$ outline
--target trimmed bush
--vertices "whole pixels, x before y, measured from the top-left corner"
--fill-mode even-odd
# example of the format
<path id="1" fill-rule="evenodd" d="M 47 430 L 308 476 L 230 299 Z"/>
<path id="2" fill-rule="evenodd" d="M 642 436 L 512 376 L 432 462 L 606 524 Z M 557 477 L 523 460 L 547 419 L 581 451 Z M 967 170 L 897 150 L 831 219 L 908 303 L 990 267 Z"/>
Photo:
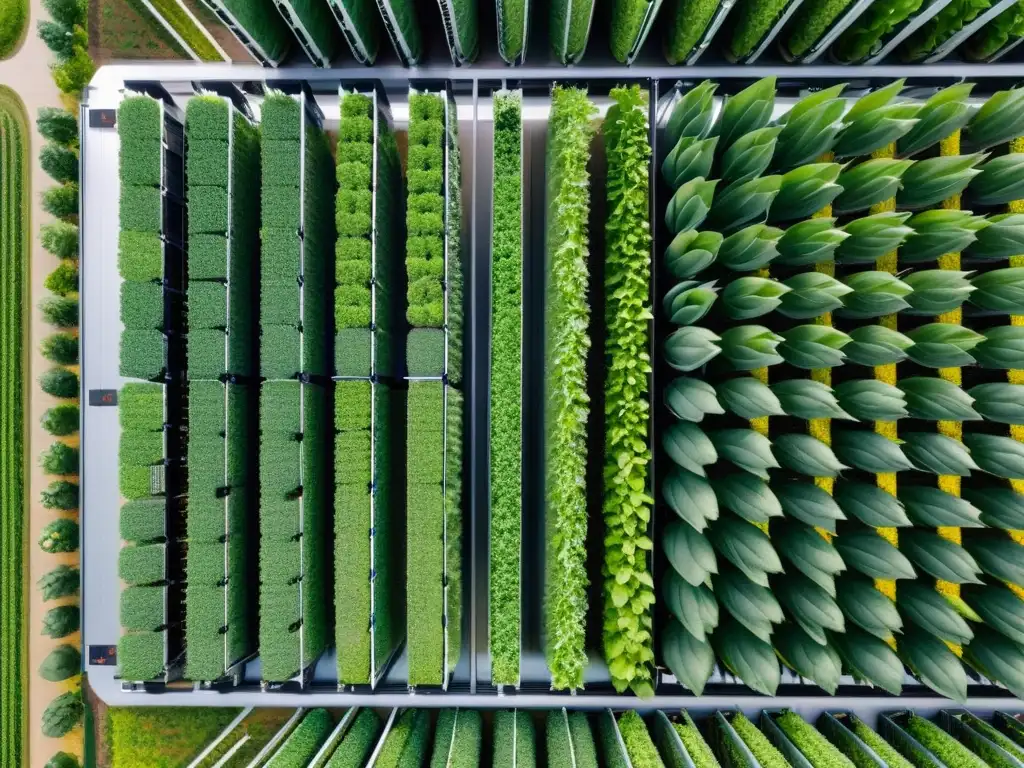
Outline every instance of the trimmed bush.
<path id="1" fill-rule="evenodd" d="M 79 289 L 79 273 L 77 263 L 70 260 L 65 260 L 52 272 L 47 277 L 44 284 L 47 290 L 59 296 L 66 296 L 73 293 L 77 293 Z"/>
<path id="2" fill-rule="evenodd" d="M 77 116 L 72 112 L 63 108 L 43 107 L 38 110 L 36 123 L 37 129 L 44 139 L 62 145 L 69 146 L 78 143 L 79 133 Z"/>
<path id="3" fill-rule="evenodd" d="M 91 80 L 96 70 L 96 66 L 89 54 L 84 42 L 80 44 L 77 40 L 73 46 L 71 57 L 52 68 L 52 72 L 55 83 L 62 93 L 73 94 L 79 94 Z M 77 27 L 73 35 L 80 38 L 84 31 Z"/>
<path id="4" fill-rule="evenodd" d="M 76 151 L 66 146 L 51 142 L 46 144 L 40 152 L 39 157 L 40 166 L 53 180 L 60 184 L 79 181 L 79 159 Z"/>
<path id="5" fill-rule="evenodd" d="M 64 638 L 80 629 L 80 608 L 74 604 L 65 606 L 60 606 L 49 609 L 43 618 L 43 625 L 42 634 L 55 639 Z"/>
<path id="6" fill-rule="evenodd" d="M 78 364 L 79 346 L 79 340 L 77 336 L 71 333 L 57 333 L 43 339 L 41 346 L 41 352 L 46 359 L 57 364 L 69 365 Z"/>
<path id="7" fill-rule="evenodd" d="M 45 225 L 40 229 L 42 246 L 59 259 L 74 259 L 78 257 L 79 239 L 79 228 L 74 224 L 61 221 Z"/>
<path id="8" fill-rule="evenodd" d="M 37 587 L 41 590 L 43 599 L 48 601 L 78 594 L 80 586 L 80 572 L 78 568 L 65 565 L 61 565 L 43 575 L 37 583 Z"/>
<path id="9" fill-rule="evenodd" d="M 79 525 L 75 520 L 60 518 L 49 523 L 43 528 L 38 541 L 40 547 L 44 552 L 61 553 L 74 552 L 78 550 L 79 544 Z"/>
<path id="10" fill-rule="evenodd" d="M 79 419 L 80 413 L 78 404 L 60 404 L 47 410 L 42 417 L 41 424 L 46 431 L 55 436 L 66 436 L 76 433 L 79 427 Z"/>
<path id="11" fill-rule="evenodd" d="M 42 390 L 52 396 L 62 398 L 75 398 L 79 393 L 79 379 L 77 373 L 65 368 L 52 368 L 39 377 L 39 383 Z"/>
<path id="12" fill-rule="evenodd" d="M 65 61 L 73 55 L 73 32 L 70 26 L 58 22 L 47 20 L 40 20 L 37 26 L 37 31 L 40 38 L 44 43 L 54 54 L 59 61 Z"/>
<path id="13" fill-rule="evenodd" d="M 45 680 L 52 682 L 59 682 L 81 673 L 81 653 L 77 647 L 67 644 L 61 644 L 52 650 L 40 665 L 39 674 Z"/>
<path id="14" fill-rule="evenodd" d="M 49 738 L 61 738 L 71 732 L 71 730 L 81 722 L 84 711 L 84 707 L 80 691 L 70 691 L 59 695 L 45 708 L 42 717 L 42 729 L 43 735 Z"/>
<path id="15" fill-rule="evenodd" d="M 48 509 L 65 510 L 69 511 L 77 509 L 79 502 L 79 484 L 65 481 L 54 481 L 45 489 L 41 493 L 42 505 Z"/>
<path id="16" fill-rule="evenodd" d="M 587 598 L 586 549 L 587 512 L 585 487 L 579 480 L 586 476 L 588 403 L 586 380 L 590 311 L 587 302 L 589 282 L 588 261 L 589 175 L 587 168 L 595 107 L 584 90 L 556 87 L 553 91 L 547 155 L 547 203 L 549 214 L 547 233 L 548 290 L 545 321 L 549 354 L 546 373 L 545 444 L 547 541 L 546 654 L 555 690 L 582 688 L 583 671 L 587 661 L 584 642 Z"/>
<path id="17" fill-rule="evenodd" d="M 45 473 L 53 475 L 74 475 L 79 473 L 79 449 L 55 441 L 40 457 L 40 463 Z"/>
<path id="18" fill-rule="evenodd" d="M 62 751 L 53 755 L 47 762 L 44 768 L 81 768 L 79 761 L 74 755 Z"/>
<path id="19" fill-rule="evenodd" d="M 43 6 L 53 19 L 68 26 L 82 25 L 86 24 L 86 4 L 81 0 L 43 0 Z"/>
<path id="20" fill-rule="evenodd" d="M 49 297 L 40 302 L 39 306 L 45 321 L 49 324 L 59 328 L 76 328 L 79 323 L 79 307 L 77 298 L 69 297 Z"/>

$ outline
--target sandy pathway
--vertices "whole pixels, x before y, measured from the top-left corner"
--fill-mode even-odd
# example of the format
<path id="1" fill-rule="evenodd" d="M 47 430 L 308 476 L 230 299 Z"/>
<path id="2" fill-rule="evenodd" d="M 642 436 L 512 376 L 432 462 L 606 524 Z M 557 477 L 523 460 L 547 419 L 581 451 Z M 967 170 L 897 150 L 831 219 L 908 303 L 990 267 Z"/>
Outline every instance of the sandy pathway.
<path id="1" fill-rule="evenodd" d="M 42 528 L 60 514 L 43 508 L 39 500 L 41 491 L 51 480 L 40 469 L 38 457 L 54 440 L 40 427 L 40 420 L 44 412 L 57 401 L 39 390 L 36 382 L 40 374 L 51 366 L 39 353 L 39 342 L 53 331 L 43 320 L 37 306 L 46 293 L 44 279 L 57 265 L 57 259 L 42 248 L 38 238 L 39 227 L 53 219 L 42 210 L 40 193 L 54 183 L 40 168 L 37 158 L 43 142 L 35 128 L 37 111 L 43 106 L 61 106 L 61 94 L 53 82 L 49 68 L 54 58 L 36 34 L 37 20 L 48 18 L 39 0 L 30 0 L 30 15 L 28 32 L 20 50 L 9 59 L 0 62 L 0 82 L 16 91 L 25 105 L 31 127 L 29 156 L 32 204 L 31 271 L 30 286 L 31 296 L 29 421 L 30 429 L 26 444 L 30 453 L 29 499 L 30 521 L 27 527 L 30 577 L 27 585 L 29 612 L 27 626 L 29 650 L 29 717 L 28 730 L 29 768 L 43 768 L 52 754 L 61 749 L 81 755 L 82 749 L 81 728 L 61 740 L 45 738 L 41 731 L 42 712 L 52 699 L 75 686 L 64 683 L 50 683 L 39 677 L 37 670 L 42 661 L 56 645 L 65 642 L 80 643 L 79 633 L 57 642 L 41 634 L 42 617 L 49 608 L 70 600 L 44 603 L 35 585 L 41 576 L 62 562 L 77 564 L 78 554 L 59 555 L 43 553 L 36 543 Z"/>

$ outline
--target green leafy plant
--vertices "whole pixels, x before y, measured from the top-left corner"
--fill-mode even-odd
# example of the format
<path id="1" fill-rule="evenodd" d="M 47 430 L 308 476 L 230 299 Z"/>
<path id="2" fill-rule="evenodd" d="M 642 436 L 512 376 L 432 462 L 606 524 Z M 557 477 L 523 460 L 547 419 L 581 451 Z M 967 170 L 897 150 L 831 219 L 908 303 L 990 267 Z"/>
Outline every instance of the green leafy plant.
<path id="1" fill-rule="evenodd" d="M 52 600 L 73 595 L 77 595 L 80 587 L 80 572 L 78 568 L 65 565 L 61 565 L 43 575 L 37 583 L 44 600 Z"/>
<path id="2" fill-rule="evenodd" d="M 55 639 L 64 638 L 80 629 L 80 610 L 78 606 L 72 605 L 66 606 L 60 606 L 49 609 L 43 618 L 43 627 L 42 634 Z"/>
<path id="3" fill-rule="evenodd" d="M 80 691 L 69 691 L 59 695 L 47 705 L 42 716 L 42 733 L 49 738 L 60 738 L 71 732 L 82 720 L 84 707 Z"/>
<path id="4" fill-rule="evenodd" d="M 318 750 L 321 744 L 328 736 L 333 728 L 332 718 L 326 709 L 316 708 L 305 714 L 299 724 L 267 763 L 268 768 L 299 768 L 307 765 Z"/>
<path id="5" fill-rule="evenodd" d="M 53 481 L 41 493 L 41 500 L 44 507 L 49 509 L 64 510 L 74 510 L 78 508 L 79 496 L 78 484 L 65 481 Z"/>
<path id="6" fill-rule="evenodd" d="M 878 0 L 863 13 L 840 37 L 833 48 L 840 61 L 851 63 L 860 61 L 875 52 L 889 35 L 921 8 L 925 0 Z"/>
<path id="7" fill-rule="evenodd" d="M 619 728 L 631 764 L 637 768 L 662 768 L 664 764 L 642 718 L 635 711 L 631 710 L 621 716 L 618 721 Z"/>
<path id="8" fill-rule="evenodd" d="M 81 670 L 81 653 L 78 648 L 69 644 L 62 644 L 57 646 L 49 653 L 40 666 L 39 673 L 42 678 L 51 682 L 59 682 L 79 674 Z"/>
<path id="9" fill-rule="evenodd" d="M 991 6 L 990 0 L 955 0 L 946 6 L 911 35 L 901 46 L 900 50 L 903 61 L 917 61 L 926 57 L 957 32 Z"/>

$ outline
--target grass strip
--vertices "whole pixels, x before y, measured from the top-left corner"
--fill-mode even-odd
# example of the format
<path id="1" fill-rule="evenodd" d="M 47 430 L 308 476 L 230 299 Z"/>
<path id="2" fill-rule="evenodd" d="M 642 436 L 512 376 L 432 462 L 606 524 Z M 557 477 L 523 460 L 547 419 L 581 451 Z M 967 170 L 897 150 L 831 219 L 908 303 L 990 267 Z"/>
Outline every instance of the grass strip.
<path id="1" fill-rule="evenodd" d="M 546 654 L 554 688 L 575 690 L 582 687 L 586 662 L 585 631 L 587 597 L 586 548 L 587 514 L 585 487 L 578 480 L 586 475 L 588 402 L 586 383 L 586 365 L 590 342 L 587 331 L 591 313 L 586 299 L 589 287 L 588 257 L 589 175 L 587 167 L 593 127 L 591 121 L 596 111 L 585 90 L 557 87 L 553 91 L 547 155 L 547 221 L 546 246 L 549 275 L 545 317 L 547 369 L 545 415 L 547 443 L 545 447 L 546 477 L 545 487 L 548 549 L 545 604 Z"/>
<path id="2" fill-rule="evenodd" d="M 522 223 L 521 92 L 502 92 L 494 96 L 495 127 L 494 142 L 494 213 L 492 243 L 491 440 L 491 518 L 489 631 L 492 669 L 491 678 L 494 684 L 516 685 L 519 681 L 520 645 L 520 594 L 522 487 L 522 289 L 523 276 Z"/>
<path id="3" fill-rule="evenodd" d="M 372 752 L 383 726 L 379 715 L 373 709 L 361 709 L 324 768 L 362 768 Z"/>
<path id="4" fill-rule="evenodd" d="M 915 714 L 910 714 L 906 727 L 908 733 L 941 761 L 943 765 L 959 768 L 986 768 L 987 764 L 973 752 L 937 725 L 926 719 Z"/>
<path id="5" fill-rule="evenodd" d="M 651 157 L 647 95 L 639 86 L 611 90 L 613 104 L 604 122 L 607 163 L 607 208 L 604 282 L 605 304 L 605 343 L 604 420 L 605 424 L 603 513 L 605 524 L 603 575 L 604 581 L 603 648 L 615 688 L 621 692 L 630 687 L 639 696 L 653 696 L 653 581 L 647 560 L 652 544 L 646 533 L 653 500 L 647 492 L 650 458 L 649 431 L 650 323 L 651 241 L 649 221 L 649 172 Z"/>
<path id="6" fill-rule="evenodd" d="M 499 0 L 498 6 L 499 10 L 499 50 L 503 60 L 511 64 L 516 62 L 525 52 L 528 23 L 526 4 L 526 0 Z"/>
<path id="7" fill-rule="evenodd" d="M 639 38 L 644 31 L 644 22 L 648 14 L 651 3 L 646 0 L 615 0 L 611 10 L 611 51 L 616 60 L 622 63 L 626 63 L 632 50 L 644 41 Z"/>
<path id="8" fill-rule="evenodd" d="M 170 24 L 202 62 L 224 62 L 224 58 L 211 43 L 203 31 L 176 0 L 150 0 L 153 6 L 161 17 Z"/>
<path id="9" fill-rule="evenodd" d="M 741 0 L 733 13 L 736 15 L 732 38 L 729 45 L 729 52 L 734 58 L 741 59 L 752 54 L 793 0 Z"/>
<path id="10" fill-rule="evenodd" d="M 822 768 L 854 768 L 853 762 L 831 743 L 813 726 L 808 723 L 799 715 L 791 711 L 785 711 L 776 719 L 776 723 L 792 742 L 810 762 L 814 766 Z"/>

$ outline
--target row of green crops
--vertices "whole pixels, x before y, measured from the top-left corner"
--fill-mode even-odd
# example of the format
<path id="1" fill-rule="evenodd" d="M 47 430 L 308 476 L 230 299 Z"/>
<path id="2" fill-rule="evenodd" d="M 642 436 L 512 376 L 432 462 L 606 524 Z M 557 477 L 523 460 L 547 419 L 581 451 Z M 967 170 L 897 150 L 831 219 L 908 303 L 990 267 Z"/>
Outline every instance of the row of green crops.
<path id="1" fill-rule="evenodd" d="M 713 84 L 704 83 L 681 94 L 668 121 L 662 174 L 674 193 L 664 215 L 672 239 L 662 263 L 673 284 L 661 301 L 666 320 L 680 327 L 666 338 L 662 354 L 667 366 L 683 373 L 664 388 L 669 418 L 659 438 L 671 465 L 660 492 L 677 518 L 662 529 L 660 544 L 670 565 L 660 591 L 673 618 L 662 632 L 661 657 L 683 685 L 699 693 L 718 661 L 750 687 L 771 694 L 780 683 L 779 661 L 831 692 L 843 671 L 896 694 L 903 686 L 904 666 L 939 694 L 964 699 L 968 668 L 1015 691 L 1024 690 L 1019 558 L 1024 465 L 1019 404 L 1022 270 L 1016 264 L 1024 233 L 1018 148 L 1024 91 L 999 92 L 976 110 L 969 105 L 970 84 L 939 91 L 925 102 L 901 99 L 902 80 L 847 103 L 842 84 L 808 95 L 774 122 L 775 83 L 768 78 L 726 100 L 716 119 Z"/>
<path id="2" fill-rule="evenodd" d="M 260 144 L 258 132 L 228 100 L 213 95 L 191 98 L 186 110 L 188 233 L 188 415 L 187 474 L 189 491 L 187 508 L 186 677 L 195 680 L 214 680 L 224 675 L 229 667 L 252 652 L 253 601 L 249 563 L 255 549 L 250 545 L 248 512 L 253 501 L 254 464 L 250 453 L 257 392 L 251 381 L 256 372 L 257 336 L 255 332 L 256 273 L 249 257 L 258 250 L 258 195 L 260 187 Z"/>
<path id="3" fill-rule="evenodd" d="M 619 692 L 629 687 L 640 697 L 654 694 L 653 612 L 654 586 L 647 555 L 654 546 L 647 533 L 653 502 L 648 490 L 648 465 L 650 461 L 649 429 L 650 321 L 651 249 L 649 172 L 651 159 L 647 95 L 638 85 L 611 90 L 612 105 L 603 126 L 607 160 L 607 211 L 604 272 L 605 314 L 604 445 L 604 566 L 603 645 L 612 680 Z"/>
<path id="4" fill-rule="evenodd" d="M 166 581 L 165 528 L 166 504 L 161 481 L 155 480 L 162 472 L 166 455 L 165 434 L 167 388 L 162 379 L 167 368 L 167 343 L 163 330 L 165 326 L 163 226 L 163 203 L 162 199 L 164 110 L 161 103 L 146 96 L 129 96 L 118 109 L 121 178 L 119 270 L 122 277 L 120 371 L 123 377 L 144 380 L 123 385 L 119 398 L 121 433 L 119 448 L 119 485 L 124 503 L 121 509 L 122 537 L 125 543 L 119 558 L 119 574 L 126 587 L 121 596 L 121 625 L 125 631 L 119 643 L 118 660 L 121 673 L 128 680 L 146 680 L 160 676 L 166 663 Z"/>
<path id="5" fill-rule="evenodd" d="M 406 318 L 410 326 L 406 351 L 409 376 L 407 438 L 407 623 L 410 684 L 445 685 L 461 649 L 462 372 L 463 300 L 460 229 L 460 169 L 455 104 L 443 94 L 413 93 L 410 97 L 406 262 L 408 280 Z"/>
<path id="6" fill-rule="evenodd" d="M 29 197 L 27 164 L 28 132 L 24 108 L 16 95 L 6 88 L 0 88 L 0 369 L 0 494 L 5 500 L 0 520 L 0 655 L 0 764 L 21 765 L 26 753 L 28 631 L 26 625 L 27 605 L 24 584 L 25 563 L 23 542 L 27 507 L 25 500 L 26 483 L 24 462 L 26 413 L 25 382 L 27 372 L 26 313 L 28 287 L 25 277 L 28 266 Z"/>
<path id="7" fill-rule="evenodd" d="M 206 36 L 204 32 L 176 0 L 150 0 L 157 13 L 177 32 L 189 47 L 198 57 L 201 62 L 223 62 L 224 58 Z"/>
<path id="8" fill-rule="evenodd" d="M 228 17 L 243 34 L 242 42 L 256 51 L 260 58 L 276 64 L 284 59 L 292 45 L 293 39 L 280 13 L 276 11 L 273 0 L 204 0 L 222 14 Z"/>
<path id="9" fill-rule="evenodd" d="M 396 233 L 401 227 L 401 166 L 393 133 L 376 106 L 376 94 L 342 93 L 337 158 L 337 241 L 335 265 L 335 434 L 334 505 L 335 535 L 335 629 L 339 681 L 350 684 L 369 684 L 389 660 L 402 636 L 402 603 L 394 594 L 400 583 L 395 546 L 400 543 L 399 508 L 401 497 L 394 486 L 401 458 L 396 449 L 402 440 L 403 394 L 395 385 L 401 357 L 401 248 Z"/>
<path id="10" fill-rule="evenodd" d="M 323 329 L 328 322 L 334 241 L 333 164 L 326 136 L 307 110 L 304 98 L 272 92 L 264 102 L 262 112 L 262 235 L 260 317 L 260 363 L 263 380 L 260 405 L 260 611 L 259 646 L 264 680 L 287 680 L 314 662 L 327 646 L 329 626 L 326 589 L 332 443 L 330 432 L 329 390 L 321 383 L 331 372 L 329 336 L 304 329 Z"/>
<path id="11" fill-rule="evenodd" d="M 492 323 L 490 397 L 490 476 L 491 498 L 489 636 L 493 683 L 505 685 L 519 683 L 521 598 L 520 589 L 522 493 L 522 314 L 523 284 L 522 203 L 522 92 L 501 92 L 494 96 L 494 165 L 492 259 Z"/>
<path id="12" fill-rule="evenodd" d="M 338 51 L 340 34 L 327 3 L 322 0 L 284 0 L 275 4 L 301 46 L 311 61 L 320 66 L 329 66 Z"/>
<path id="13" fill-rule="evenodd" d="M 587 504 L 585 485 L 580 480 L 586 475 L 588 403 L 586 369 L 589 346 L 589 257 L 588 224 L 590 200 L 588 163 L 596 109 L 584 90 L 558 87 L 553 90 L 547 149 L 547 293 L 545 305 L 545 488 L 547 540 L 545 614 L 547 658 L 554 689 L 574 689 L 582 687 L 585 658 Z"/>

